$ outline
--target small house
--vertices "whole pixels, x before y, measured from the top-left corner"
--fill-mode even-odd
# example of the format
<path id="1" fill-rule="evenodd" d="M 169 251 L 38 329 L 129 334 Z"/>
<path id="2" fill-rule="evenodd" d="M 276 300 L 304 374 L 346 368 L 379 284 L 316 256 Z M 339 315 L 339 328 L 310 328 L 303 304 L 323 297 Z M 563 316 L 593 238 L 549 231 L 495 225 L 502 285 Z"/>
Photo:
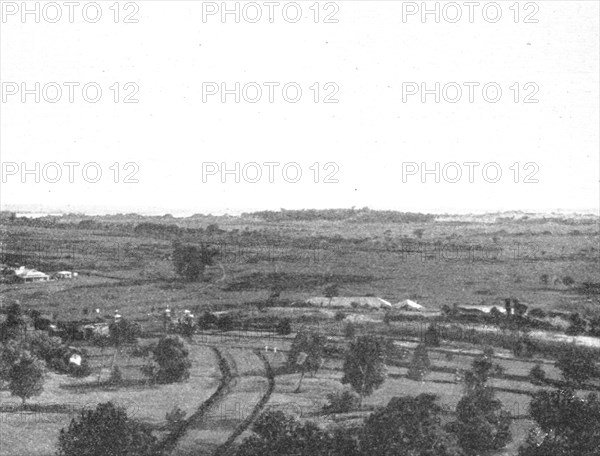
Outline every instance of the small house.
<path id="1" fill-rule="evenodd" d="M 14 273 L 16 280 L 24 283 L 31 282 L 36 282 L 47 281 L 51 278 L 48 275 L 42 272 L 32 269 L 25 268 L 24 266 L 19 267 L 21 268 L 16 269 Z"/>
<path id="2" fill-rule="evenodd" d="M 55 274 L 56 279 L 62 280 L 67 279 L 72 279 L 76 277 L 77 277 L 78 274 L 76 272 L 66 271 L 60 271 Z"/>

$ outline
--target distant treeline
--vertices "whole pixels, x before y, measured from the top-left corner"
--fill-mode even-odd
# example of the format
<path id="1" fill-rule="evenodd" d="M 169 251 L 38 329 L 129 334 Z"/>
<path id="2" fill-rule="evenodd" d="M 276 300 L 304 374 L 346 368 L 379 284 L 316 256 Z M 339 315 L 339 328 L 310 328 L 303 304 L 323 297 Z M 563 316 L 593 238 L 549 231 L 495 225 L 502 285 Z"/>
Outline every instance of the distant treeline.
<path id="1" fill-rule="evenodd" d="M 263 211 L 241 214 L 245 217 L 257 217 L 267 221 L 277 222 L 280 221 L 315 221 L 319 220 L 334 221 L 371 222 L 395 222 L 402 223 L 421 222 L 421 223 L 434 221 L 436 216 L 432 214 L 409 213 L 405 212 L 372 210 L 368 208 L 362 208 L 360 209 L 326 209 L 322 210 L 314 209 L 295 210 Z"/>

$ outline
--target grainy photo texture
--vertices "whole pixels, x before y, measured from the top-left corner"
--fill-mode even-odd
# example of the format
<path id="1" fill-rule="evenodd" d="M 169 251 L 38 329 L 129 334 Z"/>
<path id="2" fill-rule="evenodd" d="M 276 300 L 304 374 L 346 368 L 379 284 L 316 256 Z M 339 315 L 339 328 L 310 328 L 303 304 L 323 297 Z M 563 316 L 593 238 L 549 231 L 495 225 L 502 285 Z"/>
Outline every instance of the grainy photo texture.
<path id="1" fill-rule="evenodd" d="M 600 456 L 600 3 L 596 0 L 403 1 L 399 0 L 279 0 L 275 1 L 127 0 L 66 1 L 0 0 L 0 456 Z"/>

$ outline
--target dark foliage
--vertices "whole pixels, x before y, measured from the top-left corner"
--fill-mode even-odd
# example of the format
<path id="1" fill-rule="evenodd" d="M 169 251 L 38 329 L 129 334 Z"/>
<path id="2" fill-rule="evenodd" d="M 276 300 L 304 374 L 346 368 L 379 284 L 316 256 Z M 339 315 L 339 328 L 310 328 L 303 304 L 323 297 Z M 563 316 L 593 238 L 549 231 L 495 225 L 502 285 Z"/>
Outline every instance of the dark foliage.
<path id="1" fill-rule="evenodd" d="M 216 248 L 203 244 L 199 246 L 195 245 L 185 245 L 177 242 L 173 244 L 173 261 L 176 273 L 185 280 L 190 281 L 195 281 L 202 280 L 204 276 L 204 272 L 206 267 L 214 264 L 214 259 L 219 252 Z"/>
<path id="2" fill-rule="evenodd" d="M 340 430 L 334 433 L 323 430 L 311 422 L 301 423 L 293 418 L 287 416 L 279 411 L 265 413 L 259 417 L 252 428 L 255 435 L 245 439 L 235 452 L 235 456 L 281 456 L 285 455 L 294 456 L 359 456 L 356 439 L 347 431 Z"/>
<path id="3" fill-rule="evenodd" d="M 188 358 L 189 353 L 182 339 L 177 336 L 166 336 L 161 339 L 153 351 L 154 359 L 158 366 L 158 370 L 156 373 L 155 381 L 159 383 L 171 383 L 183 381 L 190 377 L 189 371 L 191 364 Z"/>
<path id="4" fill-rule="evenodd" d="M 156 439 L 152 435 L 150 429 L 138 422 L 127 417 L 125 410 L 107 402 L 98 405 L 95 410 L 84 410 L 78 418 L 72 420 L 68 428 L 60 431 L 57 456 L 147 456 L 152 455 L 156 444 Z"/>
<path id="5" fill-rule="evenodd" d="M 455 436 L 445 430 L 442 424 L 442 409 L 436 402 L 436 396 L 429 394 L 422 394 L 416 397 L 394 397 L 385 408 L 377 411 L 368 417 L 361 434 L 360 445 L 363 455 L 382 456 L 458 456 L 462 453 Z"/>
<path id="6" fill-rule="evenodd" d="M 381 339 L 370 336 L 360 336 L 351 342 L 346 355 L 343 368 L 344 375 L 341 381 L 344 384 L 348 384 L 360 395 L 361 399 L 370 394 L 382 385 L 386 377 L 386 367 L 385 363 L 386 345 Z"/>
<path id="7" fill-rule="evenodd" d="M 537 425 L 530 433 L 524 445 L 519 448 L 519 456 L 598 456 L 600 452 L 600 403 L 596 394 L 590 394 L 585 398 L 577 397 L 573 390 L 540 391 L 535 394 L 530 404 L 530 413 Z"/>

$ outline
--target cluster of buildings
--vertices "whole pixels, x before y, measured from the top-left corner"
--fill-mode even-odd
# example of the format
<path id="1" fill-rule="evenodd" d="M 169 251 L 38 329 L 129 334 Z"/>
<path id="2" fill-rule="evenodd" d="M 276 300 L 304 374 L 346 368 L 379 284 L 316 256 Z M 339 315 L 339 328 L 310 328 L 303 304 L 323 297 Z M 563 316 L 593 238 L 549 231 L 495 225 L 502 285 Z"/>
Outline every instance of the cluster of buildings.
<path id="1" fill-rule="evenodd" d="M 20 283 L 43 282 L 51 280 L 56 280 L 73 279 L 78 276 L 78 272 L 66 271 L 60 271 L 50 275 L 32 268 L 26 268 L 24 265 L 19 267 L 4 267 L 2 270 L 2 275 L 9 280 Z"/>
<path id="2" fill-rule="evenodd" d="M 379 309 L 386 310 L 424 311 L 425 307 L 409 299 L 404 300 L 394 304 L 381 298 L 372 296 L 374 297 L 315 297 L 308 299 L 305 303 L 310 306 L 315 307 L 344 308 L 370 309 L 375 310 Z"/>

